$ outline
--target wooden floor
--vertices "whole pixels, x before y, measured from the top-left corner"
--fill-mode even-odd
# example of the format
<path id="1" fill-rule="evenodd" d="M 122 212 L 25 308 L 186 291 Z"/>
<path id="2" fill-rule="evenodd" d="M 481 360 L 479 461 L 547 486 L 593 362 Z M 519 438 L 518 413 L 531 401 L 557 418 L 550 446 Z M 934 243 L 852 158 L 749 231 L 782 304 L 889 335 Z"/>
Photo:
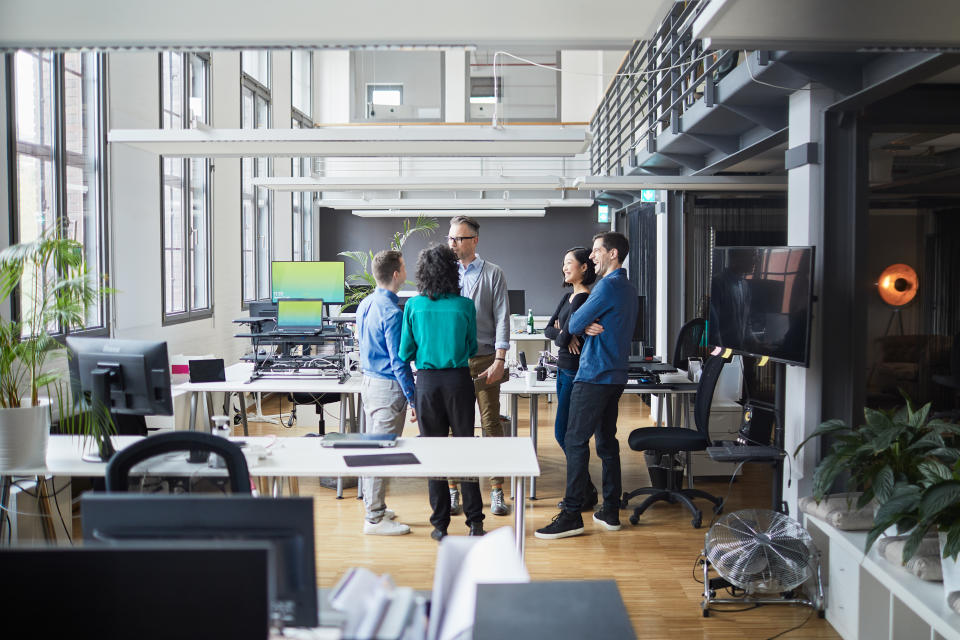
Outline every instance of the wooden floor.
<path id="1" fill-rule="evenodd" d="M 746 611 L 714 613 L 708 618 L 701 617 L 701 585 L 693 579 L 693 571 L 712 513 L 704 508 L 704 527 L 693 530 L 688 512 L 678 505 L 658 504 L 645 513 L 637 526 L 628 524 L 628 511 L 621 511 L 623 529 L 613 533 L 595 526 L 590 518 L 585 518 L 586 535 L 555 541 L 537 540 L 532 531 L 549 523 L 556 512 L 565 479 L 565 459 L 553 436 L 554 405 L 542 399 L 539 408 L 539 457 L 542 475 L 537 483 L 537 501 L 527 502 L 526 564 L 533 580 L 576 579 L 616 579 L 638 637 L 645 638 L 702 638 L 713 639 L 768 638 L 802 623 L 802 627 L 785 635 L 789 638 L 839 638 L 830 625 L 806 608 L 786 606 L 767 606 Z M 337 500 L 333 490 L 320 486 L 318 480 L 300 480 L 300 494 L 315 497 L 318 583 L 322 587 L 331 587 L 347 568 L 360 566 L 391 575 L 396 584 L 431 589 L 437 545 L 431 538 L 426 480 L 393 480 L 388 488 L 387 503 L 412 530 L 410 535 L 387 537 L 362 535 L 364 509 L 354 487 L 346 490 L 344 500 Z M 636 395 L 622 398 L 619 424 L 623 482 L 625 490 L 650 485 L 642 455 L 626 447 L 626 436 L 632 428 L 651 425 L 648 409 Z M 731 488 L 725 513 L 748 507 L 770 508 L 769 468 L 754 464 Z M 313 429 L 251 422 L 251 435 L 275 433 L 282 436 L 299 436 Z M 487 530 L 512 525 L 513 517 L 496 517 L 489 513 L 489 490 L 483 490 Z M 728 481 L 700 482 L 697 487 L 722 496 L 728 492 Z M 526 402 L 520 401 L 520 434 L 530 431 Z M 327 429 L 336 430 L 336 405 L 327 405 Z M 289 406 L 278 407 L 277 399 L 264 401 L 263 412 L 289 411 Z M 449 534 L 466 534 L 461 515 L 451 522 Z M 591 477 L 600 480 L 599 464 L 593 454 L 591 464 Z M 405 435 L 417 435 L 416 425 L 406 424 Z M 313 413 L 309 407 L 300 407 L 301 415 Z"/>

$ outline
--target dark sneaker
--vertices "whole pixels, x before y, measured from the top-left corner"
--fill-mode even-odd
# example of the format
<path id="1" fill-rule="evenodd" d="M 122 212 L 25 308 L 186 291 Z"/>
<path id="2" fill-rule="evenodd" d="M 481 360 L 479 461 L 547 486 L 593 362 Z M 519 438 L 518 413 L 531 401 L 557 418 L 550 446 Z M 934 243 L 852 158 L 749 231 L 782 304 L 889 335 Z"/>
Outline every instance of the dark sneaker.
<path id="1" fill-rule="evenodd" d="M 455 488 L 450 488 L 449 490 L 451 507 L 450 510 L 451 515 L 458 515 L 462 513 L 462 508 L 460 500 L 460 493 L 459 489 Z"/>
<path id="2" fill-rule="evenodd" d="M 591 512 L 598 503 L 599 501 L 597 489 L 591 485 L 585 496 L 580 509 L 581 512 Z M 564 510 L 564 502 L 562 499 L 557 506 L 559 510 Z"/>
<path id="3" fill-rule="evenodd" d="M 447 535 L 447 531 L 438 528 L 434 528 L 430 535 L 433 540 L 439 541 Z"/>
<path id="4" fill-rule="evenodd" d="M 562 510 L 553 520 L 551 524 L 547 526 L 535 531 L 535 537 L 542 539 L 556 539 L 575 536 L 583 533 L 584 529 L 583 520 L 579 513 L 572 514 Z"/>
<path id="5" fill-rule="evenodd" d="M 505 504 L 504 495 L 502 489 L 493 489 L 491 492 L 491 514 L 498 516 L 507 516 L 510 512 L 510 508 Z"/>
<path id="6" fill-rule="evenodd" d="M 486 533 L 484 530 L 482 522 L 474 522 L 469 525 L 469 536 L 482 536 Z"/>
<path id="7" fill-rule="evenodd" d="M 621 529 L 621 526 L 619 516 L 619 512 L 618 508 L 605 506 L 593 514 L 593 520 L 608 530 L 613 531 L 617 531 Z"/>

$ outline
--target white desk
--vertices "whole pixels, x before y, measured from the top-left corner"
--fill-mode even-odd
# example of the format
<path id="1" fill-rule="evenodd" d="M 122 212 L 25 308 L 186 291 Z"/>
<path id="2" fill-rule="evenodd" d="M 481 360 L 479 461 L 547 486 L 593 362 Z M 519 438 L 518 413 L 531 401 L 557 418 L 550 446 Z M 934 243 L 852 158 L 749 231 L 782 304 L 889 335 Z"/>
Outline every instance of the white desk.
<path id="1" fill-rule="evenodd" d="M 540 469 L 530 438 L 401 438 L 394 449 L 336 449 L 321 447 L 321 438 L 232 438 L 264 446 L 272 442 L 269 456 L 263 460 L 248 460 L 249 475 L 274 478 L 289 477 L 392 477 L 396 478 L 502 476 L 515 478 L 518 488 L 515 518 L 517 550 L 522 554 L 524 549 L 524 479 L 540 476 Z M 0 469 L 0 475 L 105 477 L 107 463 L 90 463 L 80 460 L 85 448 L 82 436 L 51 436 L 45 466 L 20 469 Z M 223 474 L 223 470 L 188 463 L 183 461 L 165 456 L 135 467 L 135 473 L 173 475 L 180 473 L 192 475 L 202 470 L 210 475 Z M 344 455 L 412 452 L 421 464 L 348 467 L 344 461 Z M 142 438 L 138 436 L 116 436 L 113 441 L 119 450 Z M 87 441 L 87 448 L 92 447 L 92 441 Z"/>
<path id="2" fill-rule="evenodd" d="M 526 377 L 513 378 L 500 386 L 500 393 L 510 395 L 510 413 L 511 435 L 517 436 L 518 399 L 520 395 L 529 395 L 530 434 L 535 455 L 537 450 L 538 396 L 557 393 L 555 380 L 539 384 L 531 385 L 527 383 Z M 690 395 L 696 393 L 697 384 L 691 382 L 684 373 L 660 374 L 660 385 L 640 385 L 633 379 L 625 386 L 624 394 L 680 395 L 684 400 L 684 417 L 687 425 L 692 424 L 689 414 L 689 402 L 686 402 Z M 530 498 L 535 500 L 536 480 L 532 477 L 530 485 Z M 658 423 L 662 416 L 658 416 Z"/>

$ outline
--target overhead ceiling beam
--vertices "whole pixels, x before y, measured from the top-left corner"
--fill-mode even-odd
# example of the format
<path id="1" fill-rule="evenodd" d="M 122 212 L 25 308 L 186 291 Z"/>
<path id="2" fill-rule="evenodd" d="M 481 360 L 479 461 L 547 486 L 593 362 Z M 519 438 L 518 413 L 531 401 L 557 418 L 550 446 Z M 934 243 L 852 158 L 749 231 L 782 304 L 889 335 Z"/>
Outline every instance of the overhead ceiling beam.
<path id="1" fill-rule="evenodd" d="M 714 191 L 721 190 L 744 191 L 781 191 L 787 188 L 787 176 L 635 176 L 587 176 L 575 178 L 573 184 L 578 190 L 611 191 L 637 191 L 649 189 L 660 190 L 693 191 Z"/>
<path id="2" fill-rule="evenodd" d="M 401 191 L 506 190 L 559 190 L 564 188 L 564 180 L 558 176 L 527 177 L 515 176 L 462 176 L 458 177 L 444 176 L 435 177 L 427 176 L 357 176 L 353 177 L 275 177 L 253 178 L 252 185 L 276 191 L 309 192 L 342 191 L 373 191 L 380 190 Z"/>

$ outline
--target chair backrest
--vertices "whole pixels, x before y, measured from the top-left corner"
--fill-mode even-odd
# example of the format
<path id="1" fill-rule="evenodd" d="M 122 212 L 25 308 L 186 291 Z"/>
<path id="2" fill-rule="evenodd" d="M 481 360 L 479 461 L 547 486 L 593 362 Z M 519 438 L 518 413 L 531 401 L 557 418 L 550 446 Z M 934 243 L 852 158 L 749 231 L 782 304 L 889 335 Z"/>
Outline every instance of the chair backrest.
<path id="1" fill-rule="evenodd" d="M 726 360 L 720 356 L 712 356 L 704 363 L 695 398 L 694 413 L 694 418 L 698 431 L 709 439 L 709 417 L 713 396 L 721 373 Z"/>
<path id="2" fill-rule="evenodd" d="M 702 318 L 694 318 L 683 325 L 678 334 L 671 364 L 678 369 L 687 370 L 687 362 L 688 358 L 700 355 L 700 346 L 705 328 L 705 320 Z"/>
<path id="3" fill-rule="evenodd" d="M 198 450 L 218 455 L 225 461 L 231 492 L 238 494 L 251 494 L 251 489 L 249 472 L 246 460 L 240 447 L 234 443 L 224 438 L 205 433 L 180 431 L 160 434 L 147 437 L 121 450 L 112 457 L 106 469 L 106 491 L 126 491 L 128 487 L 128 479 L 131 468 L 138 463 L 149 458 L 173 452 Z"/>

